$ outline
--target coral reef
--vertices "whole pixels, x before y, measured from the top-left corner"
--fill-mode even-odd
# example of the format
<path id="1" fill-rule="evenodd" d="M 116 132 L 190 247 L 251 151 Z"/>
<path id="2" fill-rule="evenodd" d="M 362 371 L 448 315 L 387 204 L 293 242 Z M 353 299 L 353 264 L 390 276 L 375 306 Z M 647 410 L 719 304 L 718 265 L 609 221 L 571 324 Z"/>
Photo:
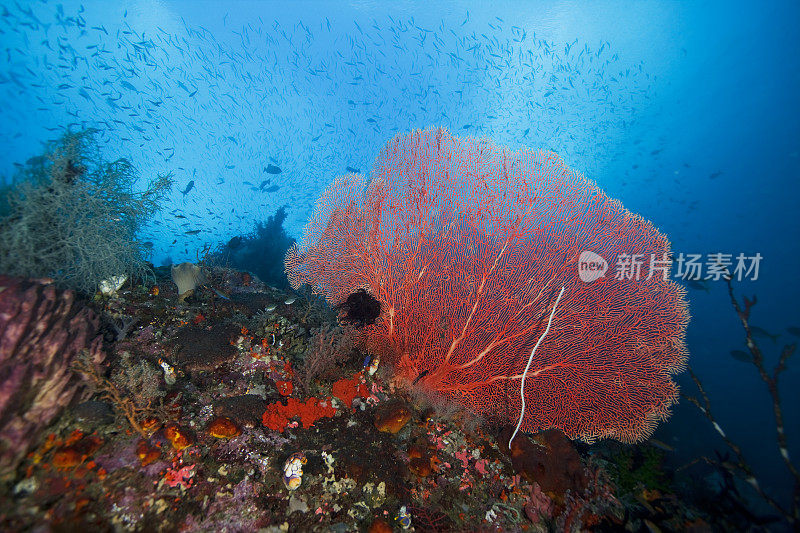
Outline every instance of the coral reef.
<path id="1" fill-rule="evenodd" d="M 246 428 L 253 428 L 261 425 L 263 412 L 265 407 L 265 401 L 261 396 L 254 394 L 247 394 L 245 395 L 222 398 L 214 402 L 214 411 L 215 415 L 232 419 L 238 424 Z"/>
<path id="2" fill-rule="evenodd" d="M 19 276 L 52 277 L 59 285 L 90 294 L 95 292 L 103 282 L 123 277 L 137 279 L 153 275 L 145 261 L 147 247 L 136 239 L 137 232 L 159 210 L 163 199 L 172 186 L 171 177 L 163 176 L 151 181 L 143 192 L 134 192 L 133 187 L 138 178 L 132 165 L 124 159 L 108 162 L 101 157 L 93 129 L 76 133 L 67 133 L 59 140 L 48 144 L 45 155 L 36 158 L 14 179 L 13 186 L 7 193 L 8 214 L 0 220 L 0 272 Z"/>
<path id="3" fill-rule="evenodd" d="M 97 299 L 105 314 L 134 323 L 122 337 L 110 330 L 103 364 L 84 356 L 72 364 L 88 379 L 93 396 L 54 418 L 0 489 L 0 530 L 59 530 L 172 531 L 180 530 L 249 531 L 352 531 L 412 528 L 416 531 L 622 530 L 641 531 L 645 519 L 666 531 L 681 530 L 691 513 L 672 493 L 649 494 L 646 508 L 638 500 L 626 501 L 624 513 L 603 471 L 605 461 L 555 431 L 515 439 L 514 450 L 531 445 L 527 459 L 507 455 L 507 436 L 488 426 L 473 426 L 461 406 L 396 386 L 387 366 L 368 373 L 363 351 L 335 363 L 313 380 L 313 394 L 305 390 L 299 369 L 316 348 L 306 309 L 291 296 L 231 270 L 209 267 L 209 288 L 178 306 L 168 268 L 156 270 L 160 292 L 136 285 L 112 299 Z M 345 331 L 326 327 L 327 339 L 336 345 Z M 214 291 L 224 291 L 231 299 L 220 301 Z"/>
<path id="4" fill-rule="evenodd" d="M 92 392 L 111 405 L 127 419 L 133 429 L 143 436 L 148 434 L 147 422 L 153 420 L 155 404 L 160 402 L 166 394 L 160 387 L 162 373 L 147 359 L 134 357 L 129 351 L 119 350 L 119 344 L 116 363 L 113 367 L 110 377 L 106 377 L 106 368 L 99 365 L 84 354 L 78 355 L 73 364 L 73 369 L 84 377 Z"/>
<path id="5" fill-rule="evenodd" d="M 353 408 L 353 402 L 356 397 L 365 398 L 369 397 L 369 391 L 365 383 L 362 372 L 358 372 L 350 378 L 343 378 L 334 382 L 331 386 L 332 395 L 340 400 L 349 408 Z"/>
<path id="6" fill-rule="evenodd" d="M 394 434 L 398 433 L 411 419 L 412 414 L 405 402 L 399 401 L 382 403 L 376 410 L 374 420 L 374 425 L 379 431 Z"/>
<path id="7" fill-rule="evenodd" d="M 319 200 L 302 242 L 292 247 L 286 257 L 287 273 L 294 289 L 308 283 L 333 306 L 343 305 L 363 289 L 380 303 L 378 320 L 357 330 L 368 351 L 393 364 L 402 377 L 456 400 L 495 423 L 521 422 L 523 432 L 554 428 L 588 442 L 604 437 L 633 443 L 647 438 L 668 415 L 679 394 L 671 375 L 683 370 L 687 356 L 683 337 L 689 318 L 684 289 L 662 275 L 608 275 L 587 283 L 578 276 L 580 254 L 586 250 L 600 255 L 611 266 L 637 255 L 663 260 L 670 252 L 669 240 L 644 219 L 630 213 L 593 184 L 565 166 L 555 154 L 529 151 L 508 152 L 487 141 L 455 138 L 442 129 L 396 136 L 380 153 L 368 184 L 352 174 L 338 179 Z M 521 394 L 523 375 L 529 381 L 524 393 L 525 411 Z"/>
<path id="8" fill-rule="evenodd" d="M 240 329 L 234 326 L 216 325 L 209 329 L 201 327 L 190 327 L 182 328 L 177 334 L 175 340 L 177 348 L 174 355 L 171 359 L 172 363 L 182 368 L 193 371 L 214 369 L 232 359 L 236 354 L 236 350 L 231 341 L 235 339 L 240 333 Z"/>
<path id="9" fill-rule="evenodd" d="M 644 447 L 625 449 L 616 454 L 610 469 L 610 473 L 613 477 L 620 494 L 630 494 L 644 490 L 650 490 L 667 491 L 668 485 L 662 466 L 664 453 L 653 447 Z"/>
<path id="10" fill-rule="evenodd" d="M 0 443 L 0 478 L 7 478 L 47 426 L 61 410 L 79 397 L 83 383 L 71 370 L 72 361 L 84 351 L 97 364 L 105 357 L 101 349 L 101 338 L 97 335 L 98 317 L 77 300 L 74 292 L 59 290 L 47 281 L 23 279 L 0 275 Z"/>

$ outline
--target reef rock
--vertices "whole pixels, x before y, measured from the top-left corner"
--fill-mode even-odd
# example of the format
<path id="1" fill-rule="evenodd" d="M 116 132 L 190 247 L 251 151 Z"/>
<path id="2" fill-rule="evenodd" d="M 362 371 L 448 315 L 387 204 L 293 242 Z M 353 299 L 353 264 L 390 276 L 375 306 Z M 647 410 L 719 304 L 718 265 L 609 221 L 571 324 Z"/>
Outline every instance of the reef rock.
<path id="1" fill-rule="evenodd" d="M 8 478 L 50 421 L 66 406 L 70 405 L 82 389 L 82 379 L 69 369 L 73 360 L 82 350 L 87 350 L 96 364 L 105 358 L 101 348 L 102 339 L 98 334 L 98 319 L 94 313 L 76 300 L 74 292 L 59 290 L 45 280 L 31 280 L 0 275 L 0 478 Z"/>
<path id="2" fill-rule="evenodd" d="M 559 430 L 551 429 L 533 435 L 529 438 L 523 435 L 518 437 L 512 442 L 510 452 L 506 447 L 505 451 L 510 455 L 514 470 L 531 483 L 538 483 L 545 494 L 557 501 L 562 501 L 567 490 L 580 493 L 586 488 L 587 482 L 585 471 L 579 454 L 568 438 Z M 510 430 L 502 434 L 502 442 L 507 442 L 506 436 Z"/>
<path id="3" fill-rule="evenodd" d="M 177 333 L 175 341 L 179 348 L 172 362 L 183 369 L 193 371 L 212 371 L 227 362 L 235 358 L 237 351 L 233 343 L 239 334 L 240 328 L 234 326 L 216 325 L 210 328 L 196 327 L 184 327 Z"/>

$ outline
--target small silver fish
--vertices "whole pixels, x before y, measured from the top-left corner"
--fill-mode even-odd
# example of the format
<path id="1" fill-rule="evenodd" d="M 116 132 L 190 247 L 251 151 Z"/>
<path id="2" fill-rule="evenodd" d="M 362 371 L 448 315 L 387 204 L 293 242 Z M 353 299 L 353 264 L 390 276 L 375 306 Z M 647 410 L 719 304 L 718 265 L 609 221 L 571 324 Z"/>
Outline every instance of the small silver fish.
<path id="1" fill-rule="evenodd" d="M 225 295 L 218 290 L 213 288 L 212 287 L 212 291 L 219 297 L 225 300 L 230 301 L 230 298 Z"/>
<path id="2" fill-rule="evenodd" d="M 284 302 L 286 305 L 290 305 L 294 303 L 296 300 L 296 298 L 292 297 L 290 298 L 289 298 Z"/>

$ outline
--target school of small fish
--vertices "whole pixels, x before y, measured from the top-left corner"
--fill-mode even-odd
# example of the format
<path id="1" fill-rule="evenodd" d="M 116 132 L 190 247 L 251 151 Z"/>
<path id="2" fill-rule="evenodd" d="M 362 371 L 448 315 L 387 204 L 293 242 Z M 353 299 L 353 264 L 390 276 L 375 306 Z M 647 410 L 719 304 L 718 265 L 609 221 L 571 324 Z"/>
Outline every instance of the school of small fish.
<path id="1" fill-rule="evenodd" d="M 383 144 L 397 133 L 437 124 L 466 135 L 491 137 L 496 143 L 551 150 L 570 160 L 572 166 L 590 173 L 612 147 L 613 134 L 623 131 L 647 99 L 653 80 L 641 63 L 625 63 L 607 41 L 554 43 L 510 19 L 472 17 L 467 9 L 433 25 L 395 16 L 334 22 L 323 15 L 299 17 L 250 16 L 242 27 L 235 27 L 224 14 L 215 32 L 169 13 L 129 12 L 115 3 L 107 4 L 115 15 L 100 14 L 98 5 L 41 0 L 33 2 L 9 2 L 0 7 L 0 53 L 4 54 L 0 77 L 0 123 L 26 125 L 26 129 L 3 128 L 0 137 L 7 159 L 28 153 L 39 141 L 57 137 L 65 129 L 97 128 L 114 156 L 130 158 L 145 179 L 172 171 L 176 184 L 170 205 L 141 238 L 151 244 L 154 255 L 171 253 L 173 261 L 191 260 L 204 243 L 218 243 L 251 231 L 255 220 L 264 220 L 279 207 L 288 206 L 287 228 L 299 234 L 317 197 L 338 174 L 368 170 Z M 26 162 L 0 159 L 0 175 Z"/>

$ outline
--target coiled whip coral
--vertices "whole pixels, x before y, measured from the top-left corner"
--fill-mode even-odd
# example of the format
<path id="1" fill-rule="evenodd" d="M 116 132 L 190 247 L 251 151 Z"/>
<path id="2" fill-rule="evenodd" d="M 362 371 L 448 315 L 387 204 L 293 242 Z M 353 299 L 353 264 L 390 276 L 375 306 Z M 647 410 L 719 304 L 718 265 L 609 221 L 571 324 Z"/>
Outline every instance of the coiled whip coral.
<path id="1" fill-rule="evenodd" d="M 498 422 L 519 425 L 524 432 L 557 427 L 570 437 L 590 441 L 609 437 L 631 443 L 648 437 L 678 398 L 678 387 L 670 377 L 684 368 L 687 355 L 683 338 L 689 317 L 684 290 L 664 275 L 618 276 L 613 272 L 587 283 L 578 276 L 578 257 L 586 250 L 599 255 L 613 266 L 636 254 L 661 261 L 669 257 L 669 241 L 646 220 L 629 212 L 552 153 L 524 150 L 511 153 L 484 140 L 460 139 L 439 128 L 397 136 L 381 151 L 368 182 L 358 175 L 342 176 L 321 196 L 302 242 L 287 253 L 286 270 L 294 288 L 307 283 L 336 306 L 357 290 L 364 289 L 381 303 L 380 319 L 361 328 L 367 349 L 393 364 L 399 374 Z M 521 383 L 526 367 L 524 394 L 526 408 L 522 412 Z"/>

